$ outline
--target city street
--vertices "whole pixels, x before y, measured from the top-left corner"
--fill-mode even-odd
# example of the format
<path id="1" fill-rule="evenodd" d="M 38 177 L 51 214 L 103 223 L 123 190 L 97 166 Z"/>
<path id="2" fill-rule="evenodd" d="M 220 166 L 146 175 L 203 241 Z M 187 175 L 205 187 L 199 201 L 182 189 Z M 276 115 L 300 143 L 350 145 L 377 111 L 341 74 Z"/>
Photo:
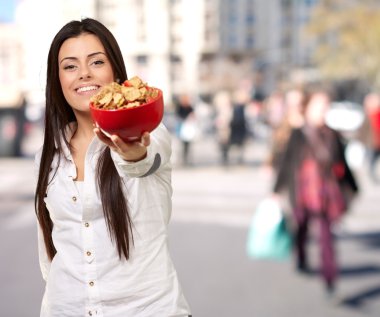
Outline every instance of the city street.
<path id="1" fill-rule="evenodd" d="M 169 234 L 170 246 L 183 288 L 191 307 L 194 317 L 296 317 L 300 316 L 315 317 L 346 317 L 379 316 L 380 306 L 380 203 L 379 188 L 372 185 L 362 171 L 356 171 L 362 192 L 340 226 L 335 229 L 341 277 L 335 296 L 328 298 L 318 275 L 318 249 L 314 240 L 310 240 L 312 273 L 304 277 L 294 272 L 292 260 L 280 262 L 249 259 L 244 251 L 250 220 L 258 202 L 268 194 L 271 186 L 271 176 L 259 165 L 266 153 L 263 144 L 251 144 L 245 155 L 245 165 L 232 164 L 228 168 L 217 165 L 217 148 L 211 139 L 201 143 L 196 143 L 192 149 L 193 165 L 189 167 L 180 167 L 178 143 L 174 142 L 173 197 L 173 211 Z M 0 214 L 0 246 L 2 257 L 0 272 L 0 297 L 1 317 L 37 317 L 44 285 L 38 267 L 35 218 L 33 204 L 33 193 L 34 183 L 32 159 L 0 159 L 0 195 L 1 199 Z"/>
<path id="2" fill-rule="evenodd" d="M 157 314 L 157 296 L 168 302 L 171 295 L 156 293 L 158 272 L 171 272 L 165 263 L 156 270 L 163 248 L 142 248 L 162 232 L 157 224 L 157 205 L 168 206 L 168 199 L 157 202 L 163 191 L 155 179 L 148 178 L 165 159 L 157 154 L 145 180 L 132 180 L 126 188 L 127 204 L 122 204 L 133 211 L 129 224 L 137 226 L 126 271 L 117 272 L 118 283 L 112 283 L 106 261 L 98 262 L 109 241 L 100 237 L 101 222 L 93 222 L 99 204 L 82 194 L 92 191 L 88 184 L 93 180 L 83 159 L 96 160 L 97 147 L 89 147 L 92 127 L 99 127 L 106 134 L 135 135 L 134 126 L 152 132 L 149 144 L 155 142 L 153 126 L 162 122 L 172 135 L 172 211 L 168 227 L 168 244 L 182 289 L 191 309 L 191 317 L 380 317 L 380 160 L 376 157 L 380 147 L 380 77 L 376 70 L 380 64 L 380 54 L 376 39 L 380 36 L 380 1 L 264 0 L 122 1 L 122 0 L 57 1 L 39 0 L 0 0 L 0 317 L 39 317 L 45 286 L 38 259 L 35 189 L 37 180 L 34 158 L 46 138 L 44 153 L 57 146 L 56 153 L 63 153 L 64 142 L 73 153 L 80 181 L 85 176 L 86 188 L 76 181 L 77 192 L 65 199 L 78 207 L 76 213 L 62 200 L 62 213 L 54 217 L 54 228 L 68 234 L 68 252 L 58 251 L 66 270 L 70 250 L 83 251 L 74 266 L 87 282 L 76 275 L 77 288 L 69 289 L 63 273 L 62 283 L 51 277 L 48 278 L 60 290 L 49 292 L 56 301 L 62 301 L 58 317 L 83 317 L 85 315 L 109 314 L 107 302 L 122 302 L 127 297 L 117 291 L 127 289 L 133 295 L 128 308 L 134 305 L 147 314 Z M 124 197 L 108 183 L 118 181 L 108 154 L 101 157 L 95 175 L 102 179 L 99 191 L 106 194 L 99 200 L 105 207 L 105 221 L 120 243 L 126 235 L 121 231 L 123 215 L 110 215 Z M 257 245 L 264 246 L 268 235 L 260 235 L 260 229 L 273 236 L 269 249 L 280 245 L 277 232 L 284 228 L 288 256 L 281 260 L 252 258 L 250 250 L 252 231 L 262 237 Z M 347 173 L 347 166 L 351 167 L 360 189 L 339 221 L 330 224 L 321 217 L 340 214 L 350 194 L 345 191 L 341 197 L 335 178 L 343 185 L 354 183 Z M 294 193 L 297 208 L 316 212 L 295 231 L 295 218 L 284 194 Z M 72 298 L 80 298 L 80 287 L 88 287 L 89 295 L 82 316 L 68 316 L 68 306 L 75 307 Z M 133 161 L 144 156 L 144 145 L 122 146 L 112 138 L 123 158 Z M 279 226 L 273 224 L 273 213 L 269 218 L 266 207 L 260 208 L 266 200 L 274 201 Z M 156 284 L 151 289 L 155 294 L 148 299 L 156 305 L 149 305 L 139 300 L 140 294 L 146 295 L 148 279 Z M 273 194 L 273 184 L 280 165 L 284 192 Z M 62 180 L 48 195 L 58 205 L 62 199 L 53 199 L 68 177 L 60 175 Z M 130 265 L 148 277 L 131 281 Z M 308 238 L 305 260 L 293 256 L 302 252 L 300 240 Z M 344 145 L 344 155 L 331 129 L 340 132 Z M 65 307 L 61 288 L 73 295 Z M 77 122 L 77 129 L 66 135 L 68 124 Z M 83 222 L 80 230 L 70 230 L 80 217 Z M 137 171 L 144 161 L 127 167 Z M 144 269 L 144 263 L 153 263 L 154 270 Z M 158 140 L 166 152 L 168 140 Z M 257 214 L 264 220 L 254 227 Z M 145 316 L 145 317 L 188 317 L 188 316 Z M 49 173 L 55 163 L 42 171 Z M 339 273 L 335 286 L 334 273 Z M 98 137 L 113 149 L 113 145 Z M 128 317 L 128 316 L 104 316 L 104 317 Z"/>

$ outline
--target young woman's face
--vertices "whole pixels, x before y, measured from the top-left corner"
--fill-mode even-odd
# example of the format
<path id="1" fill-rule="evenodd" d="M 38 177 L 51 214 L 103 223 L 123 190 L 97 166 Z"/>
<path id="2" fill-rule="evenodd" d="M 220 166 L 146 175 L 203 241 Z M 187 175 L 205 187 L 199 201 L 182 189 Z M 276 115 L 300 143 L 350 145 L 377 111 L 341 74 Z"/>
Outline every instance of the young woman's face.
<path id="1" fill-rule="evenodd" d="M 97 36 L 85 33 L 77 37 L 67 39 L 61 46 L 58 57 L 59 69 L 59 77 L 63 93 L 65 98 L 75 112 L 88 112 L 90 97 L 96 93 L 101 87 L 114 81 L 114 75 L 111 64 L 107 56 L 104 48 Z"/>
<path id="2" fill-rule="evenodd" d="M 330 99 L 328 95 L 322 92 L 320 92 L 312 95 L 310 98 L 308 105 L 306 109 L 305 118 L 308 123 L 314 126 L 321 126 L 325 124 L 325 117 L 330 105 Z"/>

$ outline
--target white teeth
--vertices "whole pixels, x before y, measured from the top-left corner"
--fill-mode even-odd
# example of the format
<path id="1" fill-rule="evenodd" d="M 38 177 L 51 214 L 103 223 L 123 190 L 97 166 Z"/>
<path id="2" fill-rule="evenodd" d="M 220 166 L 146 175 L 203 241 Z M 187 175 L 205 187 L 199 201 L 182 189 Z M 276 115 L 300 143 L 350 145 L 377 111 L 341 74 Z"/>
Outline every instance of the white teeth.
<path id="1" fill-rule="evenodd" d="M 77 92 L 85 92 L 93 90 L 97 90 L 98 88 L 98 86 L 87 86 L 85 87 L 81 87 L 77 89 Z"/>

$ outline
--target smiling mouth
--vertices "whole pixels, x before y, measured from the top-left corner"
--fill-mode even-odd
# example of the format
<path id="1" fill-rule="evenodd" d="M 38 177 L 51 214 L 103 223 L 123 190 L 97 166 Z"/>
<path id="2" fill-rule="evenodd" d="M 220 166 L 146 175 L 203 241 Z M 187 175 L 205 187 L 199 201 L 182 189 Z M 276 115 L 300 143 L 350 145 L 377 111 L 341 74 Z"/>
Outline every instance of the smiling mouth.
<path id="1" fill-rule="evenodd" d="M 76 92 L 81 93 L 85 92 L 94 91 L 98 90 L 100 87 L 101 86 L 93 85 L 91 86 L 89 86 L 81 87 L 77 89 L 76 88 Z"/>

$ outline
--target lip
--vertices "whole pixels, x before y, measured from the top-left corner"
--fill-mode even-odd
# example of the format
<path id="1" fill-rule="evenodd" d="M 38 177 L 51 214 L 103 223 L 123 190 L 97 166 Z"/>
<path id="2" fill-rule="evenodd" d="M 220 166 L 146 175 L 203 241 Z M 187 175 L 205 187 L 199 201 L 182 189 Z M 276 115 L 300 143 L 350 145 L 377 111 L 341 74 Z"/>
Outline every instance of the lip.
<path id="1" fill-rule="evenodd" d="M 98 91 L 101 86 L 100 85 L 92 84 L 85 84 L 87 85 L 82 85 L 76 88 L 75 89 L 76 93 L 81 94 L 93 94 L 93 93 Z"/>

